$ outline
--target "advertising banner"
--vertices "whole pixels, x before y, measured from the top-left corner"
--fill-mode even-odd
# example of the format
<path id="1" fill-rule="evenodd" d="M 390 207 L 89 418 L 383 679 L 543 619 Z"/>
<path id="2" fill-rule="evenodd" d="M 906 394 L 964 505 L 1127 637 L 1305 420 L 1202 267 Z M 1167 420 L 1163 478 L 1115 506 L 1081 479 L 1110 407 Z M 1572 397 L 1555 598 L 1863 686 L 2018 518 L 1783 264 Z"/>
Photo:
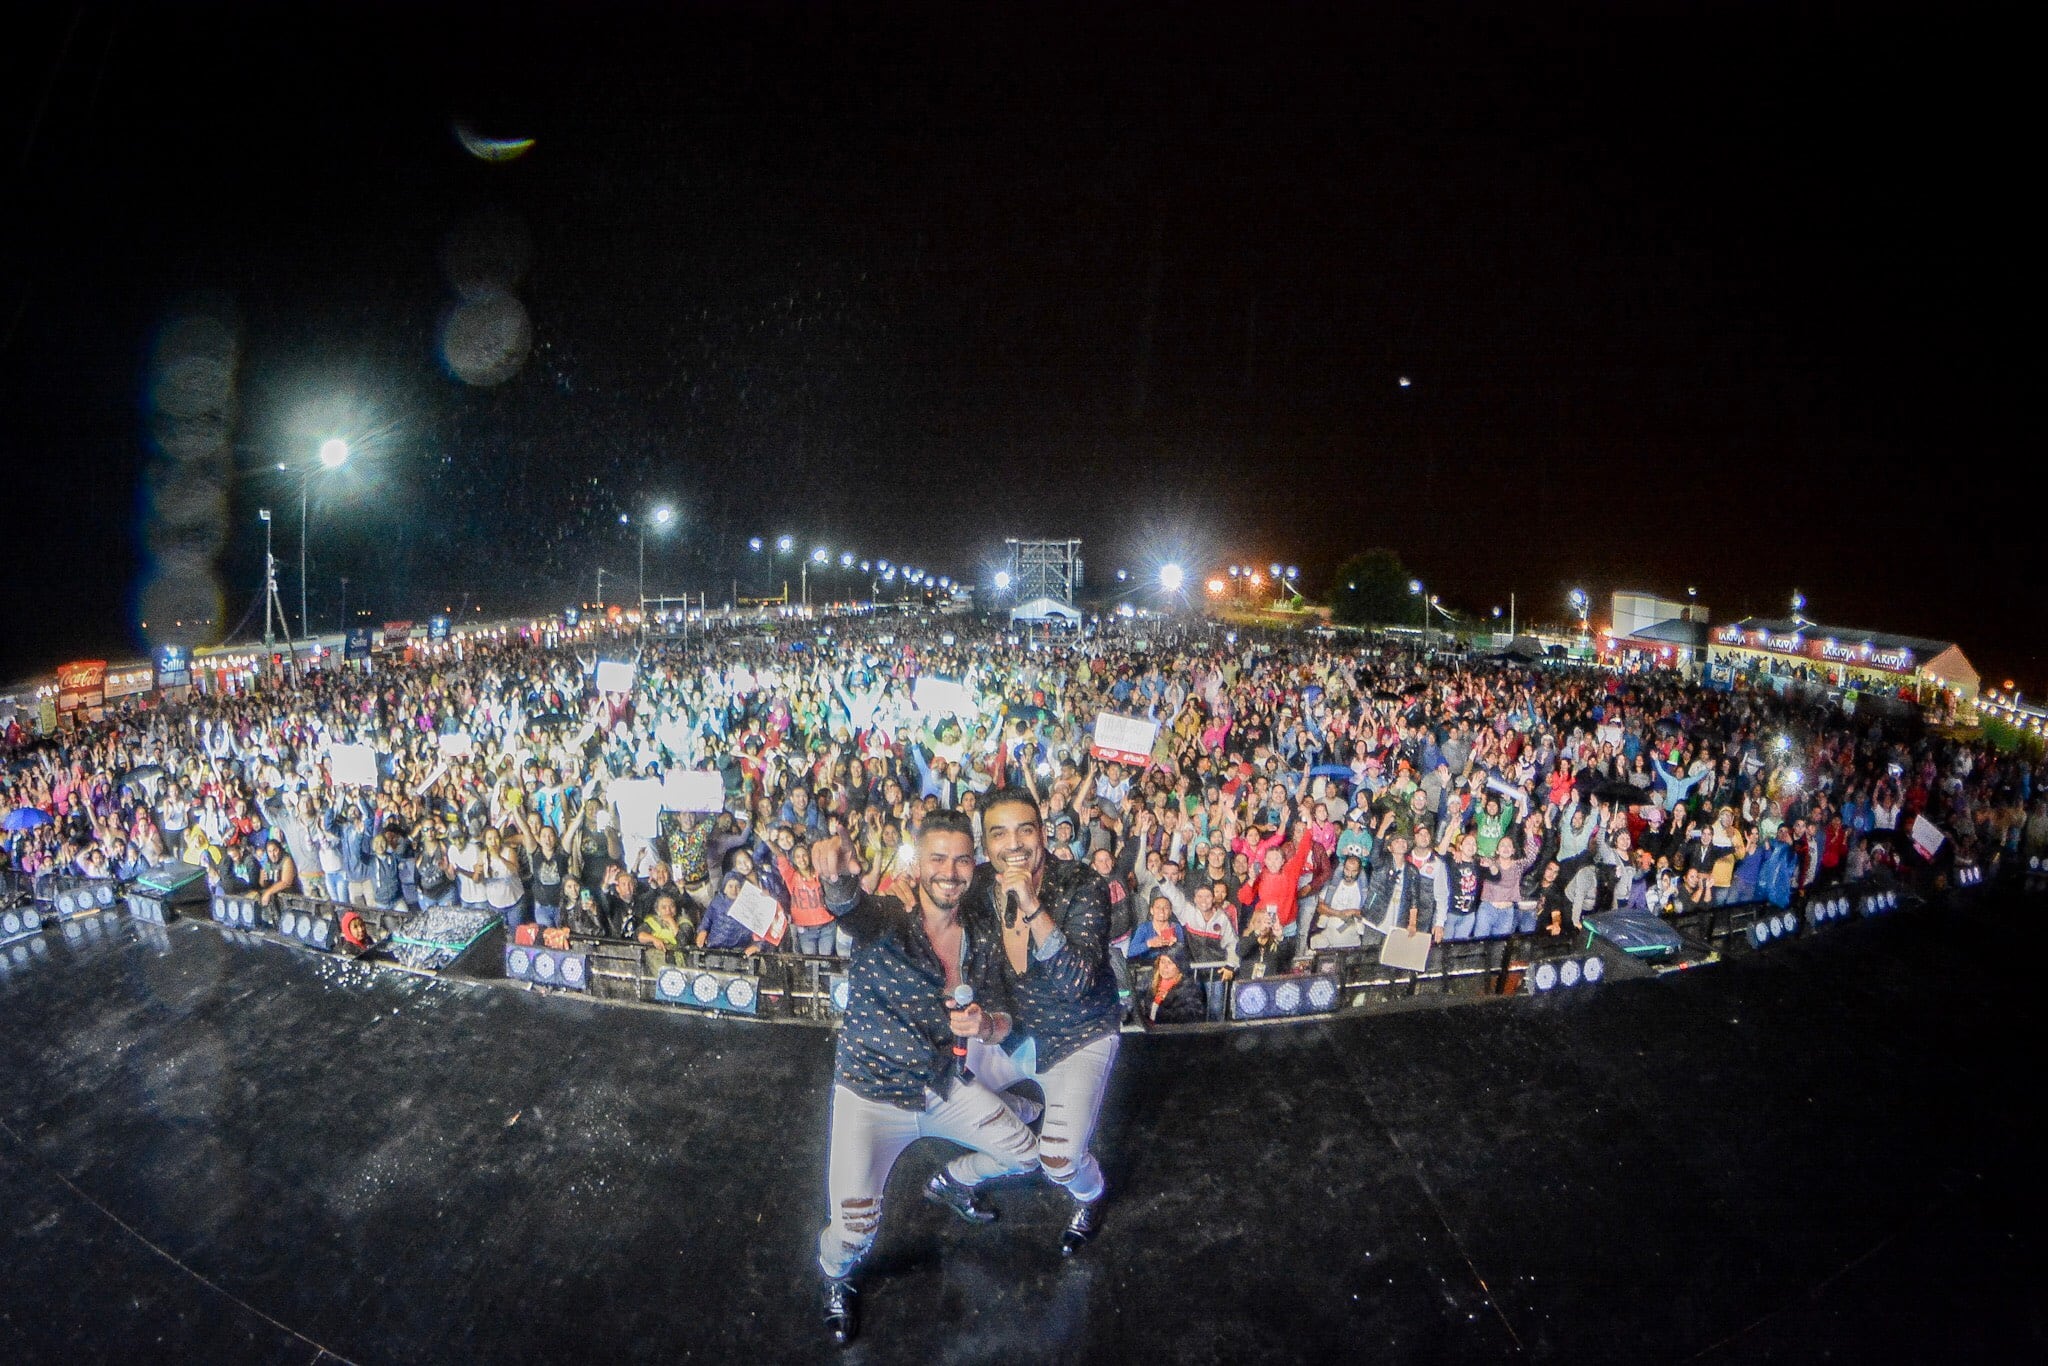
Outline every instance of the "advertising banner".
<path id="1" fill-rule="evenodd" d="M 153 693 L 156 688 L 156 671 L 152 664 L 145 663 L 109 669 L 105 674 L 103 693 L 107 700 Z"/>
<path id="2" fill-rule="evenodd" d="M 74 662 L 60 666 L 57 671 L 58 690 L 57 711 L 60 718 L 85 713 L 85 719 L 98 720 L 103 709 L 105 698 L 106 662 L 102 660 Z"/>

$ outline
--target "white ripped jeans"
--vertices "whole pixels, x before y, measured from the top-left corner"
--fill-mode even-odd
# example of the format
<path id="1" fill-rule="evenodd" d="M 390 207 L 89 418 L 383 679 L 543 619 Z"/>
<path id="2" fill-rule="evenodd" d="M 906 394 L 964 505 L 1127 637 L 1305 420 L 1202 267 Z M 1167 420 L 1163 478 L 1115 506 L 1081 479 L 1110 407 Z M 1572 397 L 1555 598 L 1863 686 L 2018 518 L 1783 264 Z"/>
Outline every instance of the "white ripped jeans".
<path id="1" fill-rule="evenodd" d="M 1040 1161 L 1046 1175 L 1079 1201 L 1092 1202 L 1103 1194 L 1103 1176 L 1091 1144 L 1107 1082 L 1120 1046 L 1120 1036 L 1112 1033 L 1090 1043 L 1033 1078 L 1040 1084 L 1046 1099 L 1045 1116 L 1038 1141 Z M 1025 1077 L 1001 1048 L 970 1042 L 968 1064 L 978 1080 L 999 1092 Z"/>
<path id="2" fill-rule="evenodd" d="M 977 1079 L 974 1083 L 953 1082 L 947 1099 L 929 1096 L 925 1109 L 914 1111 L 863 1098 L 841 1084 L 833 1088 L 828 1185 L 829 1222 L 819 1236 L 819 1265 L 828 1278 L 848 1275 L 873 1244 L 879 1228 L 883 1194 L 890 1171 L 903 1151 L 920 1138 L 942 1138 L 972 1150 L 948 1163 L 948 1175 L 969 1187 L 994 1177 L 1032 1172 L 1039 1168 L 1038 1141 L 997 1094 Z"/>

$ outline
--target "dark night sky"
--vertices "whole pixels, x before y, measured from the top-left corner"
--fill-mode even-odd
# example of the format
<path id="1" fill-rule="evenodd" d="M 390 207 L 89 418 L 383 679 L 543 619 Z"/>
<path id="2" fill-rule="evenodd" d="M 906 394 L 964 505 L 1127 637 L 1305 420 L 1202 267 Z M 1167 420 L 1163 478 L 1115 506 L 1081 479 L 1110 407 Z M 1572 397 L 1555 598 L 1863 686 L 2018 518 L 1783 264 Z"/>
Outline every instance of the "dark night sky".
<path id="1" fill-rule="evenodd" d="M 0 313 L 0 452 L 10 489 L 0 681 L 88 652 L 135 653 L 148 358 L 160 328 L 198 301 L 230 301 L 241 332 L 227 617 L 239 620 L 260 577 L 259 502 L 279 506 L 285 596 L 296 603 L 296 488 L 262 471 L 305 457 L 317 406 L 348 392 L 371 454 L 316 502 L 314 618 L 332 625 L 341 574 L 380 617 L 422 615 L 468 593 L 489 611 L 558 607 L 635 557 L 617 514 L 671 496 L 685 511 L 684 538 L 650 548 L 650 585 L 724 591 L 748 534 L 780 532 L 972 575 L 1007 534 L 1082 535 L 1096 582 L 1115 564 L 1298 561 L 1317 588 L 1347 551 L 1391 544 L 1452 604 L 1481 611 L 1508 596 L 1558 619 L 1566 587 L 1699 589 L 1720 619 L 1783 608 L 1795 584 L 1818 620 L 1959 638 L 1987 675 L 2048 684 L 2032 499 L 1985 470 L 2031 468 L 2039 449 L 2034 215 L 2021 207 L 2037 122 L 2017 35 L 1955 9 L 1637 3 L 1127 14 L 1124 7 L 707 7 L 141 6 L 50 5 L 16 26 L 4 68 L 17 256 Z M 444 239 L 487 212 L 530 235 L 533 355 L 501 386 L 469 388 L 436 361 Z M 538 140 L 521 161 L 488 166 L 456 145 L 450 120 Z"/>

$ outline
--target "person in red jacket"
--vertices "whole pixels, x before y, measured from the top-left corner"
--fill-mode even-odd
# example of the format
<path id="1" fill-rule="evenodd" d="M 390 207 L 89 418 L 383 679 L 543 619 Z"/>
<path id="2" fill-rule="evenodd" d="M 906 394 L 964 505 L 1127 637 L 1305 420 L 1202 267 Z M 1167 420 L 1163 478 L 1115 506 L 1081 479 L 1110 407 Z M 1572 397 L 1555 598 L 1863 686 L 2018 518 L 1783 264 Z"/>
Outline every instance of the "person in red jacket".
<path id="1" fill-rule="evenodd" d="M 1296 816 L 1289 832 L 1294 842 L 1293 853 L 1284 857 L 1279 843 L 1266 846 L 1261 866 L 1239 891 L 1238 901 L 1255 911 L 1271 906 L 1284 936 L 1292 936 L 1296 930 L 1300 878 L 1314 845 L 1306 822 Z"/>

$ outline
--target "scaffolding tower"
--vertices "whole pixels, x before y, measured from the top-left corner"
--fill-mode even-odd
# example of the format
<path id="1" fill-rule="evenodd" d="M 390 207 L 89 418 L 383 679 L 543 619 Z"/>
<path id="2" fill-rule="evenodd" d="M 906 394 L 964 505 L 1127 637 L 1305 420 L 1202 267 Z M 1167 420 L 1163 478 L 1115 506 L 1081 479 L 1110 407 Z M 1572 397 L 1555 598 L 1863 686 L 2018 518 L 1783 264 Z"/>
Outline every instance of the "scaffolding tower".
<path id="1" fill-rule="evenodd" d="M 1011 591 L 1016 602 L 1028 602 L 1041 596 L 1072 607 L 1083 581 L 1083 565 L 1079 539 L 1057 540 L 1022 540 L 1011 538 L 1006 541 L 1010 551 L 1010 573 Z"/>

